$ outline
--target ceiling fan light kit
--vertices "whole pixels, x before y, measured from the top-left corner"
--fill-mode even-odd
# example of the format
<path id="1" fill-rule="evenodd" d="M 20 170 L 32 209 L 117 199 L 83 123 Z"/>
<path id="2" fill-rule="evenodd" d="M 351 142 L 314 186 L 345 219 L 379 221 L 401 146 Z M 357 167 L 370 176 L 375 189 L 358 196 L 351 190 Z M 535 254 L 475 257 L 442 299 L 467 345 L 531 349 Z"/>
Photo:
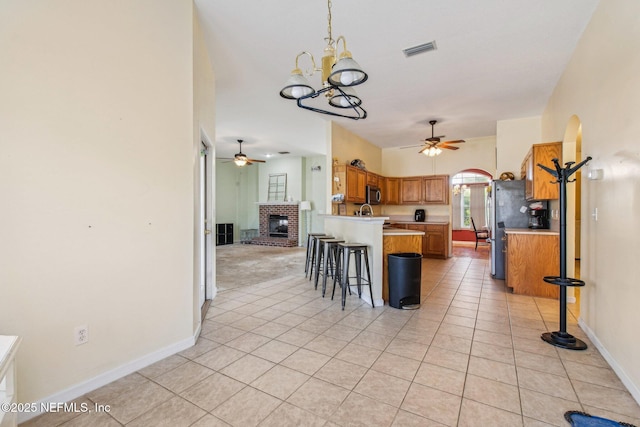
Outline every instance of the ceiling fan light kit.
<path id="1" fill-rule="evenodd" d="M 246 165 L 250 165 L 257 162 L 260 163 L 264 163 L 266 162 L 262 160 L 252 159 L 248 158 L 242 151 L 241 145 L 243 141 L 242 139 L 238 139 L 237 141 L 239 144 L 239 148 L 240 146 L 239 152 L 234 155 L 233 161 L 237 166 L 241 167 Z"/>
<path id="2" fill-rule="evenodd" d="M 459 147 L 453 146 L 448 144 L 464 143 L 466 141 L 462 140 L 441 141 L 442 136 L 434 137 L 434 127 L 437 122 L 436 120 L 430 120 L 429 123 L 432 128 L 432 136 L 424 140 L 426 146 L 422 148 L 419 152 L 429 157 L 433 157 L 438 155 L 442 153 L 442 148 L 446 149 L 455 150 L 459 149 Z"/>
<path id="3" fill-rule="evenodd" d="M 340 36 L 335 41 L 332 36 L 331 15 L 331 0 L 328 0 L 328 30 L 327 45 L 323 52 L 321 68 L 317 68 L 315 60 L 312 54 L 306 51 L 301 52 L 296 56 L 295 67 L 280 94 L 282 98 L 296 100 L 298 107 L 319 113 L 356 120 L 367 118 L 367 112 L 361 107 L 362 101 L 352 87 L 364 83 L 369 77 L 353 58 L 351 53 L 347 50 L 345 37 Z M 322 88 L 316 91 L 305 76 L 311 77 L 315 72 L 321 72 Z M 334 111 L 326 109 L 316 102 L 316 106 L 312 105 L 313 100 L 317 98 L 324 93 L 330 107 L 339 109 Z M 306 55 L 311 61 L 312 68 L 303 72 L 299 67 L 299 59 Z M 342 54 L 337 55 L 338 47 L 342 40 Z M 346 109 L 354 110 L 350 115 L 340 111 Z"/>

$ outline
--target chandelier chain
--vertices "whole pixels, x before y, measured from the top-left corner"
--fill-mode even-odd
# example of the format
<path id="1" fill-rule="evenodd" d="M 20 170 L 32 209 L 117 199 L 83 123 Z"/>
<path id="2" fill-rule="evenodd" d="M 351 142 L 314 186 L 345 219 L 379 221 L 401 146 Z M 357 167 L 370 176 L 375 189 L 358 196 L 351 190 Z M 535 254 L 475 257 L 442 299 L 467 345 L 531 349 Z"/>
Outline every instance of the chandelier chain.
<path id="1" fill-rule="evenodd" d="M 332 37 L 332 19 L 331 8 L 332 4 L 331 0 L 328 0 L 327 5 L 328 3 L 328 17 L 327 15 L 328 23 L 328 38 L 326 39 L 328 44 L 332 46 L 334 43 L 334 41 Z"/>

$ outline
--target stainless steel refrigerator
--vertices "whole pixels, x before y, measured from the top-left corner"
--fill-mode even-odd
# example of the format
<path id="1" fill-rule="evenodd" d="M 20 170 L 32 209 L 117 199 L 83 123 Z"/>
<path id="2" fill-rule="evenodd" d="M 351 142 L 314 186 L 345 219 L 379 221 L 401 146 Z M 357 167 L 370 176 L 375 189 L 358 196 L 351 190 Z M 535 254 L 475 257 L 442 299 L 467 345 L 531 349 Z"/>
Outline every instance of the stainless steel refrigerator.
<path id="1" fill-rule="evenodd" d="M 528 208 L 529 203 L 525 199 L 525 180 L 518 180 L 516 181 L 493 181 L 491 186 L 490 209 L 490 219 L 489 223 L 490 229 L 491 251 L 491 272 L 493 278 L 500 279 L 505 279 L 505 239 L 504 228 L 527 228 L 529 223 Z"/>

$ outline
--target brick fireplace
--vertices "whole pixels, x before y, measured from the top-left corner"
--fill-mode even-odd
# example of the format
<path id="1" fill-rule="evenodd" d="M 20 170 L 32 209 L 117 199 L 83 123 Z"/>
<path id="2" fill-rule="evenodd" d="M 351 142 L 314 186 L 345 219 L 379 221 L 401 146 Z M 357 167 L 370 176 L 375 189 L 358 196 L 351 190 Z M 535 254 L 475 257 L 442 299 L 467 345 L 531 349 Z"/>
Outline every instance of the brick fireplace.
<path id="1" fill-rule="evenodd" d="M 265 203 L 259 203 L 259 237 L 251 239 L 251 244 L 269 246 L 290 247 L 294 247 L 298 246 L 299 214 L 299 204 L 296 202 L 269 202 Z M 288 223 L 286 236 L 276 237 L 270 236 L 269 225 L 270 216 L 286 217 Z"/>

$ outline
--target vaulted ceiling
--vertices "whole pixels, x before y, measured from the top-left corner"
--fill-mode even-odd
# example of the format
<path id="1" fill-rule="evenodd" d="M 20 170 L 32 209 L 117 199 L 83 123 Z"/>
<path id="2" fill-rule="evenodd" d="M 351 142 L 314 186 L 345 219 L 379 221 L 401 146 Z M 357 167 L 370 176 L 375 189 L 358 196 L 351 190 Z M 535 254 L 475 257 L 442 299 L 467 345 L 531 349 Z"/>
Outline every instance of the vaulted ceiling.
<path id="1" fill-rule="evenodd" d="M 216 148 L 218 157 L 229 157 L 238 150 L 236 139 L 244 139 L 243 151 L 257 159 L 282 151 L 297 155 L 325 154 L 324 131 L 328 120 L 335 120 L 342 126 L 382 148 L 415 145 L 431 134 L 429 120 L 437 119 L 436 135 L 446 135 L 446 139 L 465 139 L 496 135 L 496 121 L 540 115 L 599 0 L 393 0 L 332 0 L 333 39 L 343 35 L 354 58 L 369 75 L 368 81 L 355 88 L 369 116 L 364 120 L 337 119 L 298 108 L 293 101 L 280 98 L 279 93 L 293 68 L 297 53 L 308 50 L 319 61 L 326 43 L 328 10 L 326 0 L 195 0 L 216 77 Z M 431 41 L 436 41 L 437 50 L 406 58 L 401 49 Z M 315 88 L 320 88 L 320 78 L 318 73 L 309 79 Z M 310 66 L 301 61 L 301 68 Z"/>

